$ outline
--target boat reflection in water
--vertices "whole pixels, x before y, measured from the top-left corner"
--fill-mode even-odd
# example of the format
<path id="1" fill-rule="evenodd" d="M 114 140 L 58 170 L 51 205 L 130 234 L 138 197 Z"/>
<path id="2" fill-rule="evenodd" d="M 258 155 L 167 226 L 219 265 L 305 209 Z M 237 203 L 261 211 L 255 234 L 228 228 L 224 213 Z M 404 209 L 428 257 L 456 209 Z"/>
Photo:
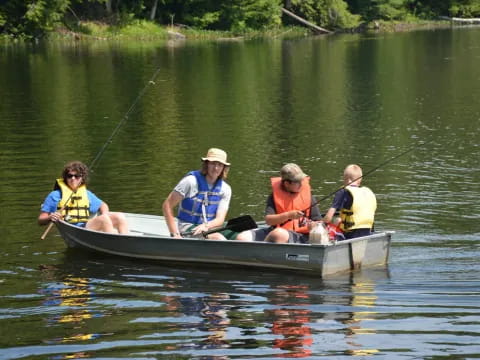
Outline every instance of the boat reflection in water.
<path id="1" fill-rule="evenodd" d="M 229 302 L 230 295 L 223 293 L 211 293 L 207 294 L 197 291 L 192 287 L 189 292 L 179 283 L 177 277 L 173 279 L 165 279 L 162 291 L 156 293 L 158 300 L 164 304 L 161 311 L 165 314 L 165 318 L 156 318 L 160 327 L 165 328 L 167 322 L 170 331 L 175 333 L 183 340 L 166 345 L 166 349 L 171 352 L 176 352 L 196 350 L 209 350 L 220 349 L 229 347 L 229 342 L 226 338 L 227 330 L 231 323 L 228 313 L 228 307 L 225 303 Z M 134 320 L 134 323 L 150 321 L 148 318 Z M 162 335 L 156 334 L 143 336 L 147 338 L 156 338 Z M 215 357 L 215 359 L 220 359 L 223 357 Z"/>
<path id="2" fill-rule="evenodd" d="M 182 296 L 172 300 L 169 306 L 180 319 L 185 316 L 199 319 L 195 322 L 184 322 L 180 325 L 181 329 L 186 327 L 192 330 L 199 330 L 203 335 L 198 338 L 193 342 L 187 345 L 186 348 L 203 349 L 212 349 L 225 348 L 229 347 L 228 342 L 225 338 L 230 321 L 225 306 L 221 303 L 229 299 L 229 295 L 219 293 L 201 297 L 188 297 Z M 184 345 L 179 348 L 185 348 Z"/>
<path id="3" fill-rule="evenodd" d="M 376 284 L 381 278 L 385 279 L 388 275 L 388 270 L 382 269 L 348 274 L 348 277 L 325 281 L 321 284 L 306 281 L 296 285 L 277 285 L 273 290 L 268 302 L 274 309 L 265 310 L 265 324 L 271 323 L 271 333 L 277 336 L 272 342 L 272 348 L 284 350 L 276 357 L 299 358 L 329 354 L 333 356 L 340 353 L 357 356 L 366 356 L 378 353 L 378 349 L 364 345 L 362 336 L 376 333 L 376 329 L 364 327 L 365 322 L 375 321 L 377 317 L 376 306 Z M 333 343 L 336 350 L 332 350 Z"/>
<path id="4" fill-rule="evenodd" d="M 67 276 L 59 282 L 52 282 L 47 284 L 46 288 L 41 291 L 45 296 L 42 306 L 58 308 L 58 311 L 53 309 L 47 313 L 54 314 L 61 314 L 49 316 L 47 319 L 48 327 L 55 327 L 62 324 L 62 332 L 66 334 L 61 337 L 57 337 L 43 340 L 45 344 L 54 345 L 69 343 L 89 342 L 98 338 L 101 334 L 85 331 L 88 327 L 88 321 L 101 315 L 93 313 L 88 304 L 93 296 L 93 286 L 89 285 L 89 280 L 86 278 L 71 276 Z M 55 280 L 55 273 L 57 269 L 51 266 L 49 267 L 44 267 L 40 270 L 48 280 Z M 86 352 L 81 351 L 58 357 L 55 359 L 68 359 L 89 357 Z"/>
<path id="5" fill-rule="evenodd" d="M 266 315 L 271 318 L 272 323 L 271 330 L 273 334 L 281 336 L 273 341 L 273 348 L 277 348 L 288 352 L 288 356 L 281 357 L 308 357 L 312 354 L 311 346 L 313 342 L 311 328 L 309 325 L 311 321 L 310 315 L 311 311 L 307 308 L 300 308 L 304 306 L 308 307 L 308 301 L 309 297 L 308 292 L 308 286 L 304 285 L 281 285 L 276 288 L 271 302 L 278 305 L 279 309 L 266 310 Z M 301 307 L 299 308 L 288 308 L 291 306 Z"/>
<path id="6" fill-rule="evenodd" d="M 66 358 L 118 356 L 125 353 L 136 354 L 148 352 L 149 356 L 206 356 L 210 359 L 230 359 L 251 350 L 264 357 L 301 358 L 320 356 L 365 356 L 376 354 L 379 350 L 370 346 L 368 336 L 377 332 L 365 324 L 374 324 L 377 317 L 377 286 L 389 276 L 385 268 L 364 270 L 325 279 L 301 276 L 284 272 L 261 272 L 196 268 L 179 270 L 131 261 L 121 261 L 116 257 L 91 261 L 91 253 L 81 261 L 75 251 L 75 258 L 56 269 L 42 270 L 45 276 L 44 303 L 49 337 L 43 341 L 50 345 L 71 344 L 75 347 L 51 350 Z"/>
<path id="7" fill-rule="evenodd" d="M 357 278 L 351 287 L 352 296 L 351 305 L 354 308 L 361 308 L 361 310 L 353 311 L 349 320 L 345 320 L 347 344 L 353 348 L 346 351 L 347 355 L 364 356 L 373 355 L 379 352 L 379 350 L 374 348 L 364 348 L 360 343 L 356 343 L 355 340 L 358 335 L 376 334 L 376 329 L 362 327 L 362 322 L 367 321 L 374 321 L 377 313 L 374 309 L 376 305 L 377 296 L 375 294 L 375 282 L 367 277 L 362 277 L 361 274 L 357 274 Z"/>

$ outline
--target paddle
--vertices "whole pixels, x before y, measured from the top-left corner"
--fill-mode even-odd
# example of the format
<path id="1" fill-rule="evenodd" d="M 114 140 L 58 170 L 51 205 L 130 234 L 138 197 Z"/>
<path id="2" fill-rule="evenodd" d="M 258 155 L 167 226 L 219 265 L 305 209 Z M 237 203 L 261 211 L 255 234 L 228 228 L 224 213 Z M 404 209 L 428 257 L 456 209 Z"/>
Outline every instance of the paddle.
<path id="1" fill-rule="evenodd" d="M 214 228 L 201 233 L 205 237 L 212 233 L 220 232 L 226 230 L 230 230 L 236 232 L 240 232 L 252 229 L 257 228 L 257 224 L 253 218 L 249 215 L 244 215 L 239 217 L 228 220 L 227 224 L 223 226 Z M 190 235 L 193 233 L 191 232 L 184 235 Z"/>
<path id="2" fill-rule="evenodd" d="M 44 232 L 39 239 L 44 240 L 54 224 L 54 222 L 50 222 L 48 226 Z"/>
<path id="3" fill-rule="evenodd" d="M 47 228 L 41 236 L 40 239 L 43 240 L 45 239 L 51 229 L 54 224 L 55 223 L 51 221 L 48 226 Z M 67 205 L 74 194 L 76 194 L 77 191 L 72 191 L 72 192 L 62 208 L 58 211 L 61 213 L 67 206 Z"/>

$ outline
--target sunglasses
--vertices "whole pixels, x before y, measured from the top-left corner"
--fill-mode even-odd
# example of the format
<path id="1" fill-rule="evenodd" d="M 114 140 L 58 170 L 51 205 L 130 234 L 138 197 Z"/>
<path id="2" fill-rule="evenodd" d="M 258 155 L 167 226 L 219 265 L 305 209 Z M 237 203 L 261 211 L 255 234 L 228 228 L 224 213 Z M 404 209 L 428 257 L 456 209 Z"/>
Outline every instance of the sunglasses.
<path id="1" fill-rule="evenodd" d="M 295 181 L 287 180 L 285 181 L 291 184 L 301 184 L 301 181 Z"/>
<path id="2" fill-rule="evenodd" d="M 66 176 L 68 179 L 75 178 L 79 179 L 82 178 L 82 175 L 78 174 L 69 174 L 71 173 L 67 174 Z"/>

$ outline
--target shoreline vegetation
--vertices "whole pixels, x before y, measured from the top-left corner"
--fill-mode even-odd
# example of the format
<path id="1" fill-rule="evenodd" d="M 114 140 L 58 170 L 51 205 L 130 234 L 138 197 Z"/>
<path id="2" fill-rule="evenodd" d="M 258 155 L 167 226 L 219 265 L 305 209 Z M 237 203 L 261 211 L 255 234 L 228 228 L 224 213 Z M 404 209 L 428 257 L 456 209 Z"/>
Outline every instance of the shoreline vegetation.
<path id="1" fill-rule="evenodd" d="M 133 40 L 146 41 L 169 40 L 198 40 L 237 41 L 256 39 L 294 38 L 313 35 L 317 33 L 307 27 L 299 25 L 293 25 L 264 30 L 251 30 L 240 33 L 228 31 L 194 29 L 183 26 L 173 25 L 164 26 L 148 21 L 139 21 L 126 25 L 120 26 L 98 21 L 83 21 L 79 23 L 79 28 L 68 28 L 64 26 L 59 26 L 50 32 L 43 34 L 41 38 L 50 41 L 72 40 L 79 41 L 104 41 Z M 458 23 L 448 19 L 409 22 L 389 21 L 375 21 L 355 29 L 339 30 L 329 33 L 333 34 L 364 33 L 386 33 L 449 28 L 453 26 L 463 27 L 467 25 L 480 24 L 476 19 L 463 19 Z M 39 38 L 22 37 L 0 34 L 0 41 L 11 43 L 35 40 Z"/>
<path id="2" fill-rule="evenodd" d="M 16 0 L 0 3 L 0 41 L 13 42 L 44 39 L 53 40 L 139 40 L 143 41 L 180 39 L 195 40 L 239 41 L 245 39 L 299 37 L 314 34 L 324 34 L 407 31 L 422 29 L 433 29 L 475 24 L 480 24 L 480 0 L 444 0 L 440 2 L 433 0 L 232 0 L 226 1 L 194 0 Z"/>

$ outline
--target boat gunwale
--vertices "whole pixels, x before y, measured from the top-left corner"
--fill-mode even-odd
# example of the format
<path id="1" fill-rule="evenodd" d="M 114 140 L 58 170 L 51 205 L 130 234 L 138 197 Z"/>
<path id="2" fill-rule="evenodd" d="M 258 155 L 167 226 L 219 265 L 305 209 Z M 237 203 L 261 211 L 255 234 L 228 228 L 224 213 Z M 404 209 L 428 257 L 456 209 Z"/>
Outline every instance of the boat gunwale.
<path id="1" fill-rule="evenodd" d="M 113 233 L 109 233 L 77 226 L 69 223 L 63 220 L 58 220 L 63 224 L 61 225 L 72 229 L 81 230 L 86 233 L 95 233 L 106 237 L 121 238 L 128 237 L 143 238 L 167 240 L 184 241 L 192 242 L 221 243 L 238 244 L 267 245 L 294 247 L 317 247 L 324 248 L 352 243 L 360 241 L 378 238 L 385 236 L 390 236 L 396 232 L 392 230 L 388 230 L 374 233 L 370 235 L 356 238 L 332 242 L 328 245 L 303 243 L 273 243 L 261 241 L 253 241 L 231 240 L 228 239 L 224 240 L 218 240 L 195 238 L 185 238 L 187 237 L 178 238 L 150 233 L 134 234 L 130 233 L 126 234 Z M 57 229 L 59 226 L 57 223 Z"/>

